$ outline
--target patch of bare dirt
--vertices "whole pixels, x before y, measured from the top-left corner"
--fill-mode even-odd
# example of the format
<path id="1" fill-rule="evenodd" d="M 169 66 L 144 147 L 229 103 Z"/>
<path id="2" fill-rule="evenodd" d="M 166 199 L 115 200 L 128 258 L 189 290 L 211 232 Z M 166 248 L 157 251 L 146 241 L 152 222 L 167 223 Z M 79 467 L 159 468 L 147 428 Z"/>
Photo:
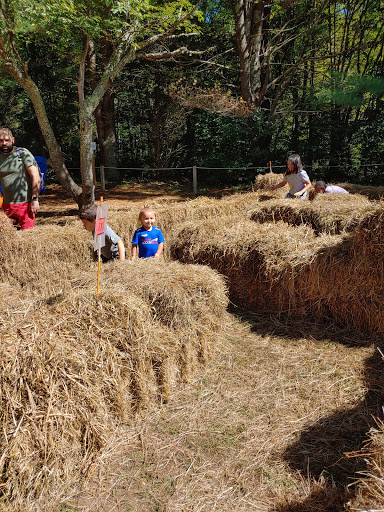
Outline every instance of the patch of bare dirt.
<path id="1" fill-rule="evenodd" d="M 98 203 L 103 196 L 103 201 L 118 209 L 119 205 L 130 206 L 138 205 L 140 209 L 142 206 L 159 202 L 180 202 L 188 199 L 193 198 L 193 194 L 172 187 L 160 182 L 149 183 L 151 184 L 133 183 L 126 185 L 113 187 L 102 194 L 99 188 L 96 191 L 96 199 Z M 36 224 L 42 224 L 50 222 L 54 219 L 61 224 L 78 215 L 78 209 L 77 205 L 64 188 L 59 185 L 52 185 L 47 188 L 45 193 L 41 195 L 40 202 L 41 207 L 36 219 Z"/>

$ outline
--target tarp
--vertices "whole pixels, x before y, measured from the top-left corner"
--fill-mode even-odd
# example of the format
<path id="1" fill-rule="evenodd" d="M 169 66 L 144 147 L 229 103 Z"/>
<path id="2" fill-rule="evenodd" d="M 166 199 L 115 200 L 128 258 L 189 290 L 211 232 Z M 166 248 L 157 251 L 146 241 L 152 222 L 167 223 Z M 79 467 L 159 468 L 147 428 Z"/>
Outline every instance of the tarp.
<path id="1" fill-rule="evenodd" d="M 36 161 L 39 168 L 40 174 L 40 183 L 41 185 L 40 190 L 40 194 L 41 194 L 46 190 L 45 183 L 46 175 L 48 167 L 47 160 L 47 158 L 39 156 L 34 155 L 34 157 Z M 0 192 L 2 195 L 2 189 L 0 183 Z"/>

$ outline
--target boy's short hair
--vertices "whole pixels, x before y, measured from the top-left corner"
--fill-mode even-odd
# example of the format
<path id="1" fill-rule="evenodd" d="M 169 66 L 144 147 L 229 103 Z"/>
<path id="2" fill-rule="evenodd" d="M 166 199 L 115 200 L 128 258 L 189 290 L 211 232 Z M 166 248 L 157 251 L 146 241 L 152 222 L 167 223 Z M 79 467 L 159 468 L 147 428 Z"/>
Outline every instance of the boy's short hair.
<path id="1" fill-rule="evenodd" d="M 139 213 L 139 219 L 140 221 L 142 217 L 145 212 L 150 212 L 154 213 L 154 214 L 156 218 L 156 213 L 154 209 L 149 207 L 144 207 Z"/>
<path id="2" fill-rule="evenodd" d="M 97 205 L 93 204 L 89 204 L 81 207 L 79 213 L 79 218 L 81 219 L 85 219 L 91 222 L 96 220 L 97 212 Z"/>
<path id="3" fill-rule="evenodd" d="M 326 183 L 324 181 L 320 180 L 315 183 L 315 188 L 324 189 L 326 188 Z"/>

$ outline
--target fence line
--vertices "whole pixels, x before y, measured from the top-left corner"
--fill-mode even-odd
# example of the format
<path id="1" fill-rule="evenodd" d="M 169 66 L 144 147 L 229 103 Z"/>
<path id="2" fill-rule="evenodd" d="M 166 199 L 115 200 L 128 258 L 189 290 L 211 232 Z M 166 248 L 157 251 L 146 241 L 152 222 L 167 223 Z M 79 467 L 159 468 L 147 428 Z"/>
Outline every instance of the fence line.
<path id="1" fill-rule="evenodd" d="M 109 167 L 101 165 L 94 168 L 95 172 L 94 178 L 96 183 L 96 170 L 98 170 L 100 175 L 101 189 L 105 193 L 105 170 L 124 171 L 140 171 L 143 179 L 146 173 L 164 171 L 183 171 L 190 170 L 192 174 L 193 192 L 196 196 L 198 188 L 198 171 L 205 171 L 210 170 L 217 171 L 226 170 L 237 171 L 253 171 L 258 174 L 263 173 L 270 173 L 278 171 L 280 173 L 284 173 L 286 169 L 286 165 L 277 165 L 273 166 L 270 161 L 268 166 L 233 167 L 203 167 L 198 166 L 178 167 L 157 168 L 155 167 L 146 168 L 140 167 Z M 368 167 L 375 168 L 384 166 L 384 163 L 366 163 L 359 166 L 359 167 L 364 168 Z M 320 170 L 322 166 L 314 165 L 316 166 L 304 166 L 308 171 L 313 170 Z M 338 168 L 343 167 L 339 165 L 325 165 L 326 169 Z M 80 171 L 79 167 L 68 168 L 69 171 Z"/>
<path id="2" fill-rule="evenodd" d="M 203 167 L 197 166 L 179 167 L 169 167 L 165 168 L 149 167 L 110 167 L 104 166 L 104 170 L 129 170 L 147 172 L 153 171 L 157 171 L 188 170 L 188 169 L 192 170 L 194 167 L 198 170 L 257 170 L 261 171 L 265 170 L 267 171 L 271 170 L 269 165 L 264 167 L 263 166 L 249 167 L 248 166 L 236 167 L 229 166 L 225 167 Z M 373 163 L 369 164 L 359 164 L 359 167 L 375 167 L 384 166 L 384 163 Z M 270 167 L 273 169 L 284 169 L 287 167 L 284 165 L 278 165 Z M 341 167 L 341 165 L 323 165 L 329 168 L 337 168 Z M 68 170 L 75 170 L 79 171 L 81 167 L 67 167 Z M 309 165 L 304 167 L 310 170 L 314 167 Z M 96 169 L 100 170 L 100 166 L 96 166 Z M 315 168 L 319 168 L 316 165 Z"/>

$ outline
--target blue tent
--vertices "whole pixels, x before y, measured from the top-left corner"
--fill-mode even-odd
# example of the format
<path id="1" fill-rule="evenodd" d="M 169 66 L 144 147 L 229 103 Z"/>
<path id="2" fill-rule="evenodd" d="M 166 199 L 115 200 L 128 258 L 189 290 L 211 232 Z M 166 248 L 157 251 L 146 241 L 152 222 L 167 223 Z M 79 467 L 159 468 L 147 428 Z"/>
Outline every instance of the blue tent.
<path id="1" fill-rule="evenodd" d="M 41 184 L 40 190 L 40 194 L 44 192 L 46 190 L 45 183 L 46 175 L 48 167 L 47 160 L 48 159 L 40 156 L 33 155 L 38 165 L 40 172 L 40 186 Z"/>
<path id="2" fill-rule="evenodd" d="M 35 156 L 34 154 L 34 157 L 39 168 L 40 174 L 40 194 L 41 194 L 46 190 L 45 183 L 46 175 L 48 167 L 47 160 L 48 159 L 40 156 Z M 2 189 L 0 184 L 0 192 L 2 195 Z"/>

